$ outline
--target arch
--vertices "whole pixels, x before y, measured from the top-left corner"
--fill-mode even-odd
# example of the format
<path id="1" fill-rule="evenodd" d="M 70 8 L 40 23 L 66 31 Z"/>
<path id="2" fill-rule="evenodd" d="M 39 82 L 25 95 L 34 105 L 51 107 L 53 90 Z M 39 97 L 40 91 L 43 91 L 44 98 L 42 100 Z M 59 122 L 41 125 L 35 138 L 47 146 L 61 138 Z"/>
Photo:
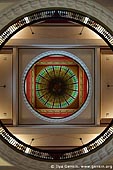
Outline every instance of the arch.
<path id="1" fill-rule="evenodd" d="M 26 26 L 27 26 L 34 22 L 39 21 L 50 18 L 55 17 L 56 12 L 57 10 L 57 17 L 64 18 L 70 20 L 79 22 L 93 30 L 103 38 L 113 50 L 113 31 L 112 33 L 113 25 L 113 20 L 112 13 L 93 1 L 88 0 L 87 2 L 84 0 L 62 0 L 64 1 L 56 0 L 47 0 L 49 1 L 43 0 L 37 0 L 39 1 L 33 0 L 26 0 L 26 1 L 18 3 L 18 5 L 16 5 L 10 9 L 5 11 L 1 12 L 0 21 L 1 28 L 0 35 L 0 47 L 2 47 L 8 40 L 13 35 L 20 30 Z"/>
<path id="2" fill-rule="evenodd" d="M 98 168 L 98 164 L 100 167 L 102 163 L 107 159 L 111 158 L 113 155 L 113 136 L 112 138 L 113 132 L 113 122 L 112 120 L 111 125 L 104 130 L 107 132 L 103 133 L 103 131 L 100 136 L 97 140 L 99 140 L 99 144 L 101 145 L 102 141 L 106 143 L 101 147 L 97 146 L 97 150 L 96 147 L 95 142 L 97 141 L 91 141 L 95 143 L 89 143 L 91 148 L 95 147 L 96 151 L 88 153 L 87 146 L 88 145 L 83 145 L 80 149 L 80 150 L 77 154 L 77 155 L 80 154 L 81 156 L 81 158 L 75 159 L 70 159 L 71 158 L 70 155 L 73 158 L 73 150 L 70 152 L 69 153 L 67 152 L 65 156 L 67 157 L 67 153 L 69 154 L 68 160 L 67 158 L 64 163 L 61 160 L 56 162 L 52 159 L 50 163 L 50 161 L 47 161 L 48 157 L 48 154 L 46 149 L 46 153 L 41 150 L 36 150 L 36 152 L 34 153 L 34 157 L 37 159 L 31 159 L 33 155 L 32 156 L 33 152 L 30 154 L 32 155 L 26 154 L 29 153 L 24 151 L 28 149 L 27 148 L 32 150 L 32 147 L 28 145 L 25 144 L 17 139 L 4 127 L 0 127 L 0 131 L 2 135 L 3 136 L 0 136 L 2 140 L 0 140 L 0 156 L 7 161 L 19 168 L 23 170 L 29 170 L 27 169 L 34 170 L 43 170 L 43 169 L 47 170 L 53 168 L 57 169 L 56 168 L 57 165 L 65 167 L 61 169 L 66 169 L 67 164 L 68 165 L 73 166 L 76 168 L 74 169 L 79 169 L 83 168 L 83 166 L 87 167 L 88 166 L 94 166 Z M 10 142 L 9 137 L 11 137 L 11 143 L 10 147 L 8 146 Z M 45 161 L 42 162 L 40 158 L 39 160 L 39 157 L 45 159 Z M 18 148 L 18 152 L 14 149 L 11 148 L 17 147 Z M 14 145 L 18 143 L 19 142 L 21 142 L 19 148 L 19 145 Z M 81 153 L 85 154 L 85 158 L 84 156 L 82 157 Z M 51 153 L 49 156 L 51 160 Z M 62 152 L 60 156 L 62 157 Z M 53 152 L 53 156 L 55 156 L 54 154 Z M 13 136 L 14 138 L 14 139 L 12 138 Z M 113 165 L 109 166 L 112 167 L 112 166 Z M 22 154 L 19 153 L 21 152 Z M 70 161 L 70 160 L 71 160 L 71 164 Z"/>

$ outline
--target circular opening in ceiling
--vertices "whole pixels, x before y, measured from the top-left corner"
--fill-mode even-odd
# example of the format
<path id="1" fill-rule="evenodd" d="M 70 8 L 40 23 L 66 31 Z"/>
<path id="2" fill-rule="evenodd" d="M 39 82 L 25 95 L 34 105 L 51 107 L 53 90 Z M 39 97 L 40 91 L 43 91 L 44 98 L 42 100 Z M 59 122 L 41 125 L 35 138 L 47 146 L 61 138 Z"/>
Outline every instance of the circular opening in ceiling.
<path id="1" fill-rule="evenodd" d="M 79 58 L 72 54 L 64 51 L 50 51 L 43 53 L 34 58 L 27 66 L 24 71 L 22 83 L 24 99 L 27 106 L 36 116 L 44 120 L 52 122 L 62 122 L 70 120 L 77 117 L 86 107 L 87 106 L 90 99 L 91 93 L 91 77 L 88 69 L 84 62 Z"/>
<path id="2" fill-rule="evenodd" d="M 54 109 L 58 109 L 58 113 L 61 112 L 61 109 L 66 108 L 68 108 L 74 101 L 77 98 L 78 94 L 78 87 L 77 68 L 74 68 L 74 71 L 71 70 L 71 66 L 65 66 L 58 64 L 60 65 L 55 65 L 55 63 L 59 61 L 59 56 L 53 55 L 54 59 L 55 59 L 52 65 L 53 66 L 45 66 L 39 73 L 36 77 L 36 94 L 37 100 L 38 100 L 43 104 L 43 108 L 45 106 L 48 108 Z M 62 57 L 62 63 L 63 65 L 66 58 L 67 60 L 67 57 L 61 56 L 60 55 L 60 59 Z M 52 56 L 49 56 L 44 59 L 43 58 L 43 63 L 46 58 L 47 60 Z M 59 118 L 67 117 L 62 115 Z M 58 115 L 56 113 L 56 115 L 58 119 Z M 51 117 L 51 115 L 47 116 L 50 117 Z M 39 101 L 38 104 L 40 104 Z M 55 112 L 55 110 L 52 111 Z M 49 62 L 48 63 L 49 65 Z"/>

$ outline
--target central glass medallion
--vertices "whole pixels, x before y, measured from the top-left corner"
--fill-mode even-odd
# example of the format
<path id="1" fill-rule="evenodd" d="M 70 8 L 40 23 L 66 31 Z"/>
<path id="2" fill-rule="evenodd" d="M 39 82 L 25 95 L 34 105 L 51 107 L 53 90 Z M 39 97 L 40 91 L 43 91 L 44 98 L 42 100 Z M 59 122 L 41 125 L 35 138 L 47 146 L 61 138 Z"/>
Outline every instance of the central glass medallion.
<path id="1" fill-rule="evenodd" d="M 77 77 L 72 70 L 65 66 L 50 66 L 46 67 L 42 70 L 40 72 L 37 76 L 36 79 L 36 93 L 39 100 L 45 105 L 49 108 L 65 108 L 71 104 L 76 98 L 78 94 L 78 81 Z"/>

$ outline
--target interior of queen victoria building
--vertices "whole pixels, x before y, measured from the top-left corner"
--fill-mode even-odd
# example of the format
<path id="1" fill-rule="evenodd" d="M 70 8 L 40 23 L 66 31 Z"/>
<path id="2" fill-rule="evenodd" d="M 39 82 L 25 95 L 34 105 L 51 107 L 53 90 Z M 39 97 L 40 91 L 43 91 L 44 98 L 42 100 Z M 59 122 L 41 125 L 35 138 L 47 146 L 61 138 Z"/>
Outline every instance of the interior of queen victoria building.
<path id="1" fill-rule="evenodd" d="M 103 169 L 113 169 L 113 91 L 113 4 L 112 0 L 75 0 L 70 1 L 66 0 L 61 1 L 55 0 L 45 1 L 47 0 L 25 0 L 25 2 L 18 0 L 0 0 L 0 121 L 0 170 L 36 170 L 62 169 Z"/>

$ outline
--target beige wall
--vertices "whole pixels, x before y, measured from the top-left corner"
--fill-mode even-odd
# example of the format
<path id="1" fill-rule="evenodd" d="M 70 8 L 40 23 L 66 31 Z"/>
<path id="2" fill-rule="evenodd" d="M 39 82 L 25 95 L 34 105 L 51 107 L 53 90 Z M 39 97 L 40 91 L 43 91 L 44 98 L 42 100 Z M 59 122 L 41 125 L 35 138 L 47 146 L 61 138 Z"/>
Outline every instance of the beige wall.
<path id="1" fill-rule="evenodd" d="M 0 86 L 6 85 L 5 89 L 4 87 L 0 87 L 0 119 L 12 119 L 12 103 L 13 105 L 12 100 L 12 51 L 10 50 L 2 50 L 0 53 Z"/>
<path id="2" fill-rule="evenodd" d="M 101 117 L 104 118 L 113 118 L 113 55 L 111 51 L 112 50 L 102 50 L 101 59 Z"/>

